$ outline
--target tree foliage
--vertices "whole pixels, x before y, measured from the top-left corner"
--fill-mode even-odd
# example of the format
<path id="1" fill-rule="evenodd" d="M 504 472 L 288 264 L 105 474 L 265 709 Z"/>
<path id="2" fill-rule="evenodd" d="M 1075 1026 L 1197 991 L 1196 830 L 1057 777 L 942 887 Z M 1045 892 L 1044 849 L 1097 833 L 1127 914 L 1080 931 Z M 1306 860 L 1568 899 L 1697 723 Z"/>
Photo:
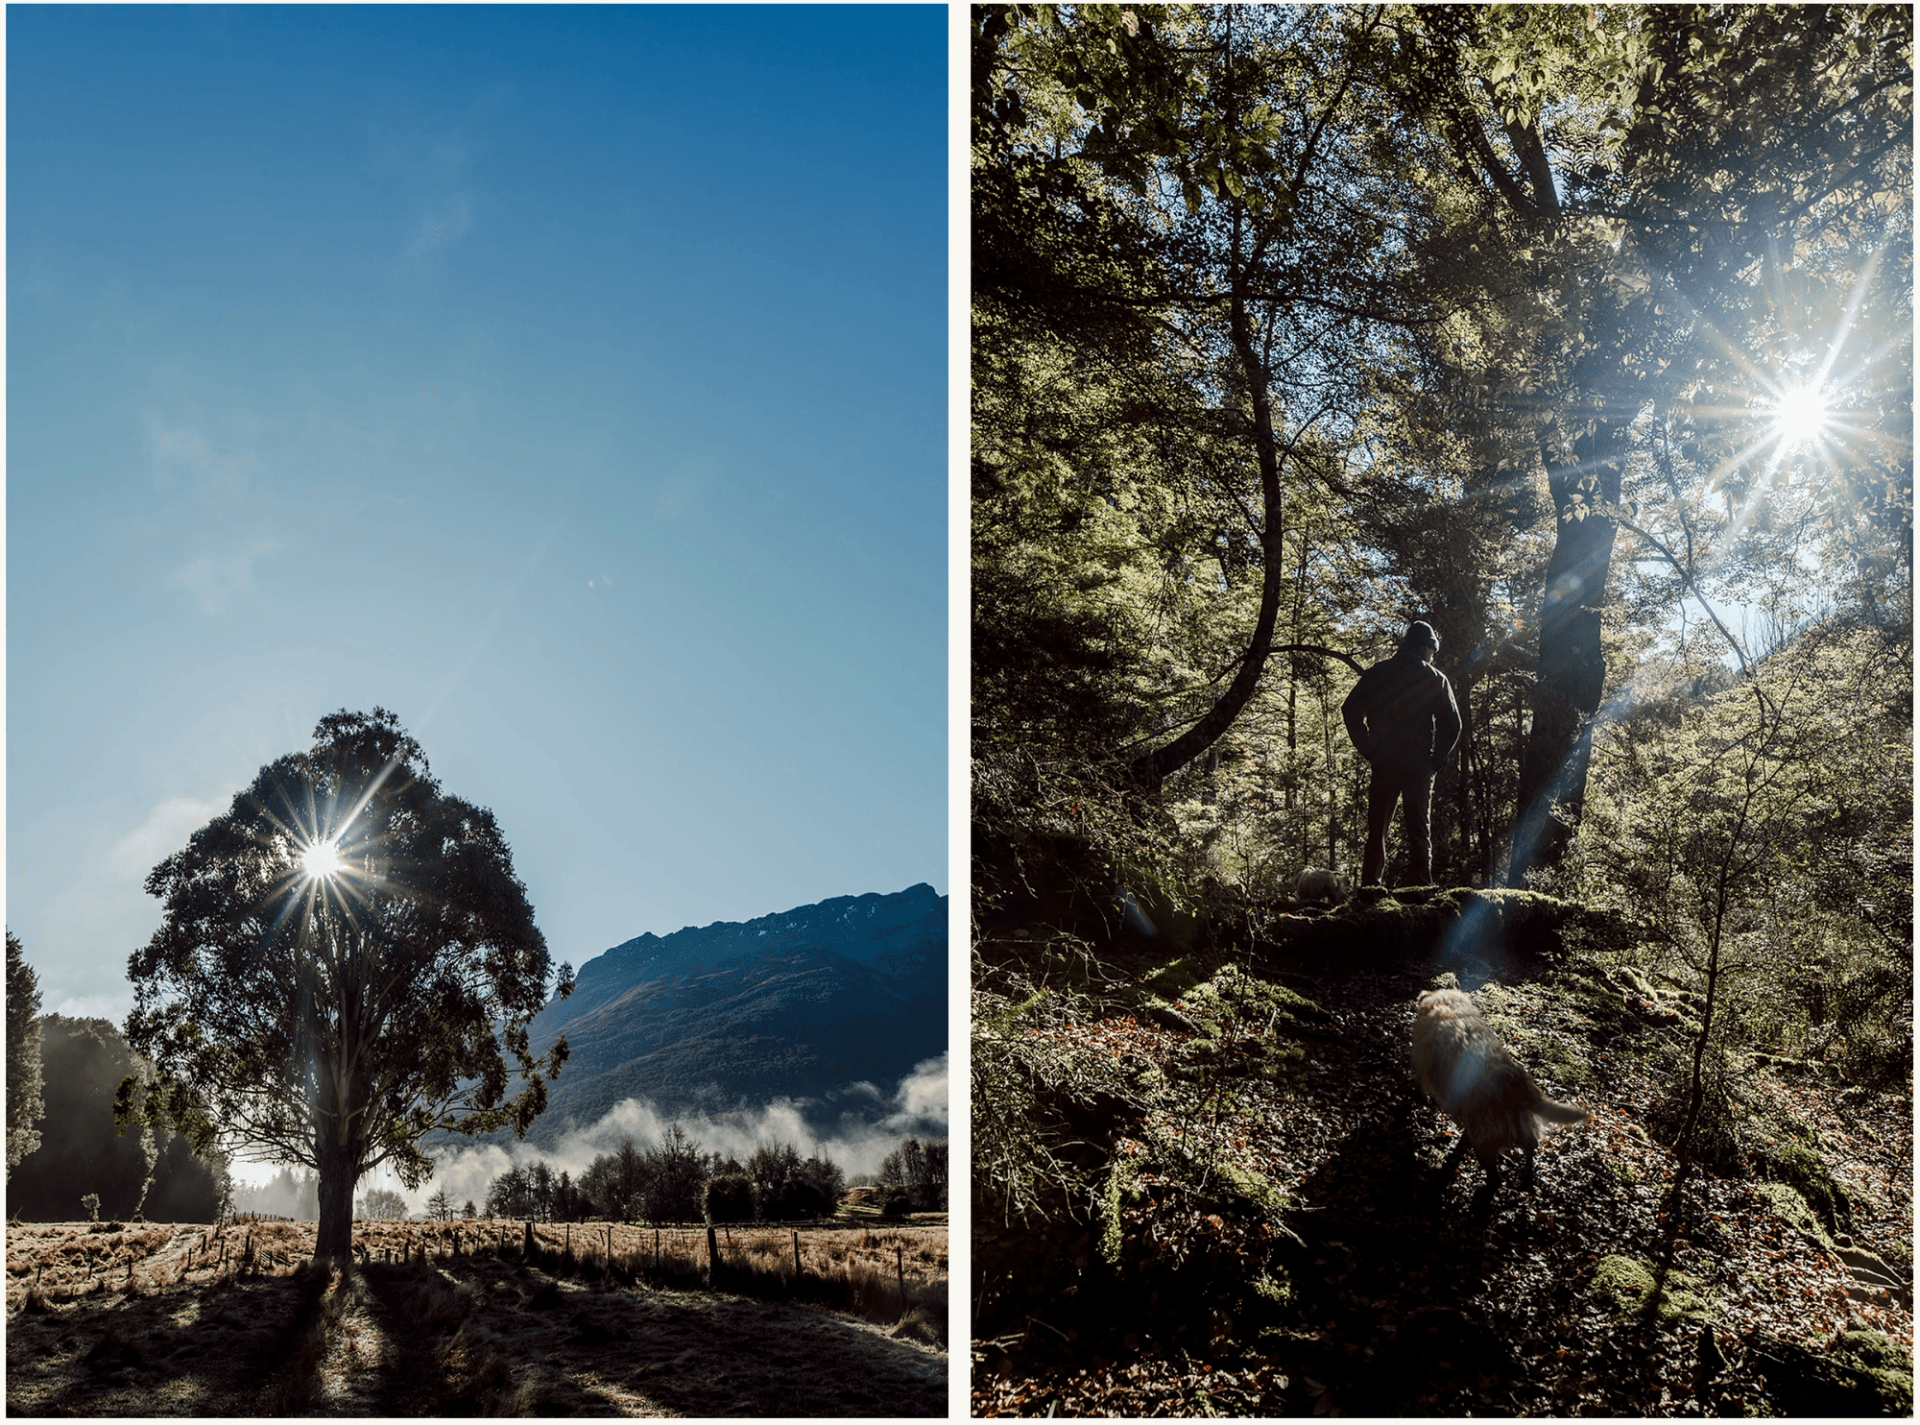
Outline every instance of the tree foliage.
<path id="1" fill-rule="evenodd" d="M 1580 817 L 1595 721 L 1648 637 L 1679 601 L 1747 595 L 1750 571 L 1812 551 L 1884 620 L 1905 618 L 1910 518 L 1910 14 L 1900 7 L 1067 7 L 976 6 L 973 25 L 974 417 L 974 734 L 978 805 L 999 822 L 1002 799 L 1087 807 L 1086 787 L 1122 765 L 1245 868 L 1332 858 L 1346 842 L 1356 776 L 1341 746 L 1309 740 L 1341 673 L 1328 656 L 1377 658 L 1409 618 L 1434 621 L 1468 722 L 1459 760 L 1440 785 L 1441 859 L 1456 876 L 1523 879 L 1558 862 Z M 1809 454 L 1766 437 L 1773 405 L 1818 378 L 1832 398 L 1828 441 Z M 1275 799 L 1296 819 L 1277 836 L 1245 829 Z"/>
<path id="2" fill-rule="evenodd" d="M 846 1184 L 843 1171 L 823 1155 L 811 1155 L 803 1159 L 791 1143 L 759 1144 L 743 1169 L 752 1186 L 755 1216 L 764 1221 L 805 1220 L 831 1216 L 837 1209 Z"/>
<path id="3" fill-rule="evenodd" d="M 161 1128 L 123 1134 L 116 1128 L 114 1108 L 119 1085 L 130 1076 L 144 1080 L 152 1072 L 109 1021 L 52 1015 L 40 1020 L 46 1115 L 41 1124 L 42 1144 L 19 1164 L 7 1183 L 8 1212 L 29 1220 L 71 1221 L 82 1217 L 81 1194 L 94 1193 L 107 1217 L 122 1221 L 140 1214 L 155 1221 L 215 1221 L 229 1186 L 225 1158 L 198 1156 L 185 1139 Z"/>
<path id="4" fill-rule="evenodd" d="M 357 1218 L 377 1220 L 401 1220 L 408 1215 L 406 1200 L 397 1192 L 384 1188 L 372 1188 L 364 1197 L 356 1200 L 353 1216 Z"/>
<path id="5" fill-rule="evenodd" d="M 714 1223 L 752 1222 L 755 1214 L 753 1183 L 740 1163 L 729 1159 L 709 1178 L 703 1187 L 703 1205 L 706 1222 Z"/>
<path id="6" fill-rule="evenodd" d="M 886 1193 L 895 1190 L 904 1193 L 914 1210 L 927 1211 L 944 1210 L 948 1204 L 948 1174 L 947 1143 L 937 1140 L 924 1142 L 910 1135 L 882 1161 L 875 1183 Z"/>
<path id="7" fill-rule="evenodd" d="M 41 1000 L 35 973 L 26 962 L 21 944 L 9 930 L 6 934 L 7 971 L 6 990 L 6 1095 L 7 1173 L 9 1178 L 20 1160 L 40 1145 L 38 1124 L 43 1114 L 40 1011 Z"/>
<path id="8" fill-rule="evenodd" d="M 546 1084 L 567 1056 L 563 1039 L 540 1061 L 531 1054 L 526 1025 L 552 992 L 570 993 L 571 972 L 553 968 L 503 836 L 491 813 L 440 790 L 421 749 L 388 712 L 322 718 L 312 748 L 274 761 L 215 819 L 150 874 L 146 889 L 165 904 L 162 927 L 128 965 L 136 997 L 127 1036 L 162 1072 L 157 1091 L 141 1095 L 130 1080 L 121 1101 L 123 1117 L 179 1123 L 197 1144 L 224 1139 L 261 1155 L 314 1168 L 320 1179 L 319 1255 L 345 1257 L 353 1184 L 384 1162 L 414 1187 L 432 1171 L 417 1141 L 429 1131 L 524 1130 L 545 1103 Z M 305 852 L 335 846 L 341 867 L 317 873 L 302 862 Z"/>
<path id="9" fill-rule="evenodd" d="M 1756 667 L 1753 682 L 1692 698 L 1688 681 L 1645 699 L 1600 744 L 1593 820 L 1578 844 L 1577 886 L 1587 898 L 1626 910 L 1645 926 L 1663 969 L 1680 971 L 1707 996 L 1696 1058 L 1725 1043 L 1762 1044 L 1780 1052 L 1842 1062 L 1856 1079 L 1898 1085 L 1910 1077 L 1912 1052 L 1911 649 L 1872 630 L 1835 620 L 1803 632 Z"/>
<path id="10" fill-rule="evenodd" d="M 1674 6 L 1623 14 L 1570 7 L 1398 7 L 1391 12 L 1402 101 L 1409 115 L 1446 139 L 1453 165 L 1440 182 L 1447 221 L 1430 237 L 1429 266 L 1448 309 L 1450 344 L 1433 355 L 1475 381 L 1517 436 L 1535 445 L 1552 501 L 1555 541 L 1544 574 L 1511 879 L 1557 864 L 1581 815 L 1595 717 L 1607 691 L 1606 611 L 1616 542 L 1638 512 L 1623 490 L 1638 446 L 1674 435 L 1713 472 L 1702 484 L 1751 511 L 1759 473 L 1772 476 L 1754 438 L 1754 409 L 1809 380 L 1829 378 L 1869 290 L 1910 306 L 1911 12 L 1903 7 Z M 1884 565 L 1911 520 L 1911 457 L 1901 420 L 1911 361 L 1854 340 L 1841 399 L 1854 439 L 1842 479 L 1824 484 L 1828 537 L 1844 543 L 1879 525 L 1856 552 Z M 1685 513 L 1696 533 L 1712 522 L 1698 509 Z"/>

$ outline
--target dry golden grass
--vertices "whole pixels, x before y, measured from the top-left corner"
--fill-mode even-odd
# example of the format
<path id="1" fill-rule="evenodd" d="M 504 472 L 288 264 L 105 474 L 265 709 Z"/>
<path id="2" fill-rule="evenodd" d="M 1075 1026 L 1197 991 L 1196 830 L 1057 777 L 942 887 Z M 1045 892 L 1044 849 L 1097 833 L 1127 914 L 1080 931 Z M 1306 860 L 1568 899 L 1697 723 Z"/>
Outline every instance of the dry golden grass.
<path id="1" fill-rule="evenodd" d="M 356 1223 L 355 1238 L 368 1260 L 353 1272 L 311 1270 L 313 1223 L 246 1222 L 90 1233 L 87 1224 L 26 1224 L 8 1228 L 7 1404 L 10 1413 L 265 1415 L 626 1414 L 755 1415 L 945 1415 L 945 1243 L 944 1229 L 800 1230 L 803 1273 L 794 1277 L 790 1229 L 719 1231 L 719 1289 L 705 1290 L 705 1230 L 661 1231 L 656 1266 L 653 1229 L 615 1226 L 609 1264 L 606 1225 L 539 1228 L 529 1257 L 523 1224 Z M 885 1275 L 885 1300 L 869 1300 L 881 1325 L 807 1302 L 808 1290 L 845 1292 L 848 1280 L 871 1287 Z M 904 1309 L 898 1282 L 904 1264 L 908 1290 Z"/>

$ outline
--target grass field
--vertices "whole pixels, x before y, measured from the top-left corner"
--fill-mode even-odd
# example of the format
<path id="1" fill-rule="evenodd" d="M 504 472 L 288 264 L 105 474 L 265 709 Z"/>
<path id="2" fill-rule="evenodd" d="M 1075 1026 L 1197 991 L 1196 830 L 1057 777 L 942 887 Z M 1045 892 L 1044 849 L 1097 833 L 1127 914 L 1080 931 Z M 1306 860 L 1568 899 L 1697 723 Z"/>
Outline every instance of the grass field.
<path id="1" fill-rule="evenodd" d="M 706 1229 L 584 1224 L 527 1229 L 523 1223 L 356 1222 L 356 1269 L 346 1273 L 312 1269 L 313 1222 L 243 1221 L 214 1225 L 9 1224 L 7 1244 L 7 1405 L 9 1414 L 338 1414 L 945 1415 L 947 1242 L 945 1224 L 798 1229 L 800 1272 L 794 1272 L 795 1229 L 716 1228 L 717 1266 L 709 1285 Z"/>

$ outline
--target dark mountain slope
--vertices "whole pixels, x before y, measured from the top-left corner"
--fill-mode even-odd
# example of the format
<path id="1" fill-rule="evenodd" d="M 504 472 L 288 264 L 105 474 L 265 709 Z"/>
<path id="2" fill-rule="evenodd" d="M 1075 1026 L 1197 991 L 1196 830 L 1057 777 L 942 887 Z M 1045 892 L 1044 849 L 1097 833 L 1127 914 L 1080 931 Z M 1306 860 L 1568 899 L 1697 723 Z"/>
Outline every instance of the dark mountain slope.
<path id="1" fill-rule="evenodd" d="M 777 1097 L 805 1103 L 809 1118 L 827 1127 L 847 1111 L 870 1110 L 919 1064 L 947 1050 L 947 900 L 922 883 L 897 894 L 842 897 L 741 923 L 722 922 L 629 940 L 582 966 L 573 996 L 548 1005 L 530 1027 L 536 1053 L 565 1033 L 571 1054 L 529 1139 L 548 1144 L 569 1128 L 590 1126 L 625 1098 L 641 1098 L 665 1114 L 761 1108 Z"/>

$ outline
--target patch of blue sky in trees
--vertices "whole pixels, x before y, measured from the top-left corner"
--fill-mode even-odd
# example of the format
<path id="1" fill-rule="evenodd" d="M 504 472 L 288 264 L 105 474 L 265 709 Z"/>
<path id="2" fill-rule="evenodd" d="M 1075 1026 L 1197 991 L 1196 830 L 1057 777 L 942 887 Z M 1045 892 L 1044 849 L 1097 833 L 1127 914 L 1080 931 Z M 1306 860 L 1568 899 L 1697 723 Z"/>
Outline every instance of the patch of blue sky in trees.
<path id="1" fill-rule="evenodd" d="M 7 918 L 39 973 L 47 1005 L 123 1015 L 127 956 L 159 923 L 143 876 L 267 761 L 305 745 L 325 712 L 385 705 L 419 738 L 446 788 L 497 813 L 555 956 L 578 963 L 632 936 L 946 878 L 946 19 L 939 7 L 47 7 L 8 16 Z"/>

